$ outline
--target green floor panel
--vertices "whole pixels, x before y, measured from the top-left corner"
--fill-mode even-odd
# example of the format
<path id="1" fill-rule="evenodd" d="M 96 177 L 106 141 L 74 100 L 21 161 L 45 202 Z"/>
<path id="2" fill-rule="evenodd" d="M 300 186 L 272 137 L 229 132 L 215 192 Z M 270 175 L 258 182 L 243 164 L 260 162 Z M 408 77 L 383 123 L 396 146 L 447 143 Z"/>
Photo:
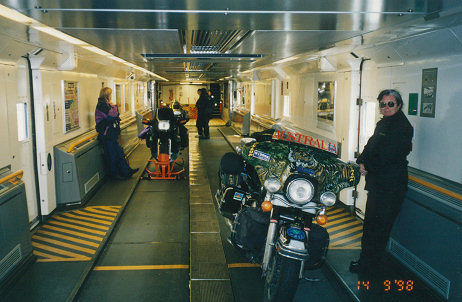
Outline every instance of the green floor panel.
<path id="1" fill-rule="evenodd" d="M 159 301 L 166 302 L 185 302 L 189 301 L 189 278 L 187 269 L 177 269 L 175 270 L 155 270 L 99 271 L 93 271 L 91 281 L 85 287 L 78 299 L 79 302 L 109 301 L 114 302 L 122 301 L 145 302 Z"/>
<path id="2" fill-rule="evenodd" d="M 106 250 L 95 266 L 134 266 L 157 265 L 189 265 L 189 242 L 153 242 L 133 243 L 123 243 L 111 244 Z"/>

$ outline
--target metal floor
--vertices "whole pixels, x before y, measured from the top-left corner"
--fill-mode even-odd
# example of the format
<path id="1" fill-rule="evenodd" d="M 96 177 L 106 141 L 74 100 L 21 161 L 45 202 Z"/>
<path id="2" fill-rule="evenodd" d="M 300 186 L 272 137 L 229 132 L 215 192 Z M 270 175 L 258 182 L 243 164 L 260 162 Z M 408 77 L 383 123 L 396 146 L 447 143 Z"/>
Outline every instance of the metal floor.
<path id="1" fill-rule="evenodd" d="M 195 128 L 190 126 L 190 146 L 181 153 L 189 178 L 178 180 L 137 180 L 140 174 L 128 180 L 106 182 L 84 208 L 76 209 L 55 215 L 34 234 L 33 240 L 37 262 L 28 267 L 11 289 L 0 297 L 0 301 L 214 301 L 262 302 L 263 283 L 260 268 L 255 265 L 246 263 L 245 259 L 227 240 L 230 234 L 225 221 L 216 211 L 216 202 L 212 197 L 218 186 L 217 174 L 219 161 L 224 153 L 232 151 L 231 147 L 239 143 L 240 139 L 232 129 L 216 122 L 217 126 L 211 127 L 211 140 L 200 140 L 196 138 Z M 333 208 L 328 211 L 331 241 L 327 264 L 319 270 L 304 272 L 308 280 L 300 281 L 294 302 L 309 301 L 325 302 L 336 301 L 437 301 L 418 282 L 404 272 L 393 259 L 387 259 L 387 269 L 371 276 L 358 276 L 348 272 L 348 263 L 359 256 L 362 223 L 342 208 Z M 150 151 L 142 144 L 130 156 L 131 167 L 144 167 Z M 400 283 L 415 280 L 412 287 Z"/>

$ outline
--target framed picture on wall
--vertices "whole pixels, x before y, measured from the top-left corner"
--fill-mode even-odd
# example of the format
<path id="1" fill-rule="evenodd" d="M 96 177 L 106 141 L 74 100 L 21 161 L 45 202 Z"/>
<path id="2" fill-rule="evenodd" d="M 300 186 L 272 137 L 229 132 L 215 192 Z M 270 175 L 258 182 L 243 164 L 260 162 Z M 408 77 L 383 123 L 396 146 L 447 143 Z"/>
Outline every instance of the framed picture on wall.
<path id="1" fill-rule="evenodd" d="M 79 101 L 78 86 L 78 82 L 68 81 L 63 81 L 64 106 L 65 133 L 75 130 L 80 128 L 79 117 Z"/>
<path id="2" fill-rule="evenodd" d="M 322 82 L 318 82 L 318 93 L 317 112 L 317 116 L 318 122 L 322 122 L 329 125 L 333 125 L 334 117 L 335 92 L 335 88 L 336 84 L 335 81 L 324 81 Z"/>

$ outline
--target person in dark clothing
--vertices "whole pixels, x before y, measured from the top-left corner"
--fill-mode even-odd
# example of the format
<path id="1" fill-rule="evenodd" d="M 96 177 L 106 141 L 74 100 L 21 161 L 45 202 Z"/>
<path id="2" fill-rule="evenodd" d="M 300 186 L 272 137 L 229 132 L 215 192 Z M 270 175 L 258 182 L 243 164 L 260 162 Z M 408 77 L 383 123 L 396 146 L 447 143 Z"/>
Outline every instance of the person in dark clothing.
<path id="1" fill-rule="evenodd" d="M 412 146 L 413 128 L 402 111 L 403 102 L 400 94 L 395 90 L 389 89 L 381 91 L 378 98 L 380 108 L 383 118 L 377 123 L 374 133 L 368 141 L 357 161 L 360 166 L 360 173 L 366 177 L 365 188 L 368 192 L 365 216 L 363 227 L 362 246 L 359 260 L 350 262 L 350 271 L 354 273 L 371 272 L 378 267 L 380 259 L 385 251 L 387 242 L 395 219 L 398 214 L 404 199 L 408 182 L 407 155 L 411 152 Z"/>
<path id="2" fill-rule="evenodd" d="M 134 173 L 138 171 L 138 168 L 134 169 L 130 168 L 125 157 L 124 151 L 118 142 L 118 138 L 120 134 L 120 120 L 117 106 L 111 103 L 112 95 L 112 89 L 108 87 L 103 87 L 100 92 L 95 112 L 96 131 L 98 132 L 98 140 L 103 144 L 104 154 L 109 176 L 116 179 L 123 179 L 131 177 Z"/>
<path id="3" fill-rule="evenodd" d="M 202 88 L 197 91 L 199 98 L 196 104 L 197 112 L 198 114 L 196 122 L 196 126 L 198 130 L 198 137 L 201 139 L 210 139 L 209 132 L 209 125 L 208 125 L 211 113 L 211 107 L 206 88 Z"/>

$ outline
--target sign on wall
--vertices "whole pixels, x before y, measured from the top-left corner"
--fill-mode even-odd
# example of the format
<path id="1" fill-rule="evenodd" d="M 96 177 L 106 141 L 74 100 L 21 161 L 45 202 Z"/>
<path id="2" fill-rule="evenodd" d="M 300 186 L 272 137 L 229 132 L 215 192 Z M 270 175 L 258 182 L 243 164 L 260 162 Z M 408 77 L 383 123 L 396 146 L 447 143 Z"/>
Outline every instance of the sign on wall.
<path id="1" fill-rule="evenodd" d="M 65 133 L 69 132 L 79 128 L 79 110 L 78 87 L 78 82 L 74 82 L 64 81 L 64 90 L 65 124 Z"/>
<path id="2" fill-rule="evenodd" d="M 436 97 L 437 83 L 437 68 L 432 68 L 430 69 L 423 69 L 422 74 L 422 90 L 421 107 L 420 116 L 425 117 L 430 117 L 434 118 L 435 116 Z"/>

